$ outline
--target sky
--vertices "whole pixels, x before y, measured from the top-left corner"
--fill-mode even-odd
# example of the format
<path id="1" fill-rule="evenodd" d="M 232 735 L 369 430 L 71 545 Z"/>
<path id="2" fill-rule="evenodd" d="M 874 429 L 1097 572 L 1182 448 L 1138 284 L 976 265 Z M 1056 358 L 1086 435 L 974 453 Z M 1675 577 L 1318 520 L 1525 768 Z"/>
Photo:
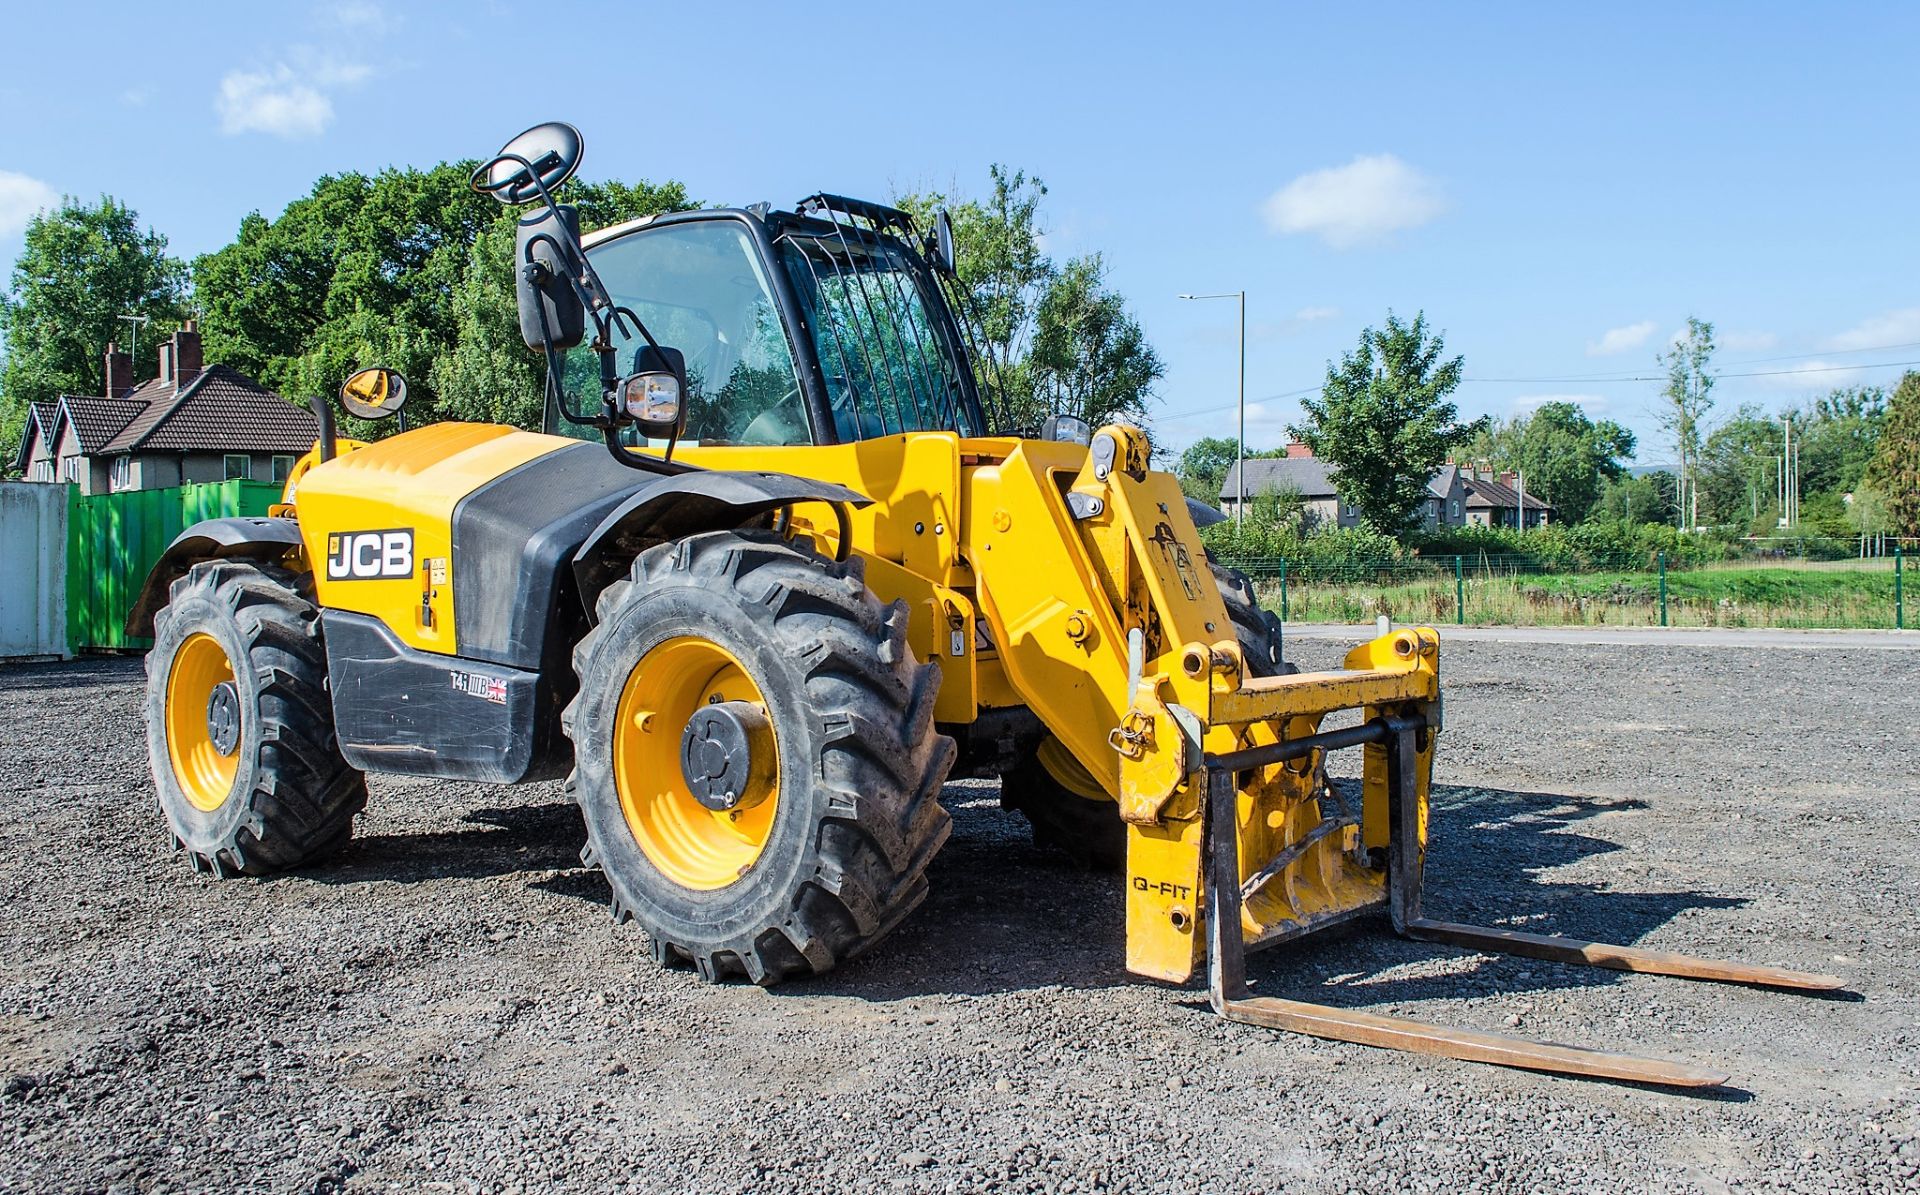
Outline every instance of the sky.
<path id="1" fill-rule="evenodd" d="M 276 214 L 326 173 L 484 156 L 530 123 L 564 118 L 586 135 L 585 178 L 679 179 L 701 203 L 787 205 L 817 190 L 880 198 L 907 190 L 986 191 L 989 164 L 1006 163 L 1045 180 L 1046 247 L 1057 259 L 1097 251 L 1166 365 L 1152 419 L 1163 444 L 1234 434 L 1238 358 L 1235 303 L 1179 299 L 1179 294 L 1247 291 L 1248 447 L 1275 447 L 1332 361 L 1389 312 L 1424 312 L 1466 362 L 1461 412 L 1506 417 L 1563 398 L 1635 431 L 1642 463 L 1670 460 L 1655 420 L 1657 354 L 1690 315 L 1714 322 L 1720 343 L 1716 417 L 1748 402 L 1774 411 L 1839 385 L 1889 384 L 1920 357 L 1920 157 L 1912 151 L 1920 93 L 1911 83 L 1920 6 L 1848 4 L 878 5 L 419 3 L 379 0 L 142 4 L 5 2 L 0 20 L 12 52 L 0 85 L 0 261 L 11 268 L 27 216 L 63 194 L 123 199 L 187 258 L 222 246 L 250 211 Z"/>

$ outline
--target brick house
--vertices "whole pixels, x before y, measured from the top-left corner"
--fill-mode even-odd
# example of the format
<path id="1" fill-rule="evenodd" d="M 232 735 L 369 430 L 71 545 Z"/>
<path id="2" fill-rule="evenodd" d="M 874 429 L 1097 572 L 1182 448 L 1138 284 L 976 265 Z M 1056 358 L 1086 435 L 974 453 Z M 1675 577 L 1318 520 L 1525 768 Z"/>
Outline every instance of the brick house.
<path id="1" fill-rule="evenodd" d="M 1250 459 L 1244 462 L 1246 473 L 1245 493 L 1250 507 L 1263 491 L 1294 490 L 1301 495 L 1308 526 L 1354 527 L 1363 522 L 1360 507 L 1340 500 L 1333 478 L 1334 467 L 1314 456 L 1307 446 L 1296 441 L 1286 445 L 1286 457 Z M 1460 469 L 1450 463 L 1435 472 L 1428 482 L 1428 495 L 1419 512 L 1425 529 L 1461 526 L 1466 521 L 1467 499 Z M 1240 494 L 1239 464 L 1230 467 L 1220 491 L 1221 510 L 1231 515 Z"/>
<path id="2" fill-rule="evenodd" d="M 33 403 L 15 462 L 26 481 L 77 483 L 85 495 L 238 479 L 283 481 L 297 457 L 310 449 L 317 435 L 312 415 L 227 365 L 203 366 L 200 336 L 190 322 L 160 347 L 158 377 L 134 386 L 131 356 L 110 344 L 105 355 L 106 394 L 99 396 L 62 396 L 55 401 Z"/>

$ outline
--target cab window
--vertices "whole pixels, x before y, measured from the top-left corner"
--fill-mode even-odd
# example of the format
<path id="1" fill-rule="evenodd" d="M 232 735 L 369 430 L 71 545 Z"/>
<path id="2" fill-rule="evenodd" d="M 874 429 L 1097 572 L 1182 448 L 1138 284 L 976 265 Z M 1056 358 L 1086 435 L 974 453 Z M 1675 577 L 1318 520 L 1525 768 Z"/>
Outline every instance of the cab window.
<path id="1" fill-rule="evenodd" d="M 753 241 L 740 221 L 715 219 L 639 229 L 590 250 L 589 257 L 616 304 L 636 313 L 659 344 L 682 351 L 686 361 L 688 420 L 681 442 L 714 445 L 787 445 L 813 442 L 791 349 Z M 599 363 L 590 347 L 583 345 L 567 352 L 564 383 L 575 411 L 598 411 Z M 615 331 L 619 372 L 633 372 L 645 340 L 630 328 L 631 336 Z M 565 432 L 582 438 L 599 439 L 597 429 L 564 425 Z"/>

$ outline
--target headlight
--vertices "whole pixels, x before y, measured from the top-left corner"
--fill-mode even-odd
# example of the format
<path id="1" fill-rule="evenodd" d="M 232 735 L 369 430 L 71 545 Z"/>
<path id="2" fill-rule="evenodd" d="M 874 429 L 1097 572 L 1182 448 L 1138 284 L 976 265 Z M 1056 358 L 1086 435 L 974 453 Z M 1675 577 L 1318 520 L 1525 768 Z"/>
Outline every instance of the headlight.
<path id="1" fill-rule="evenodd" d="M 1090 444 L 1092 429 L 1084 419 L 1065 415 L 1055 415 L 1048 418 L 1043 422 L 1040 434 L 1042 440 L 1083 444 Z"/>
<path id="2" fill-rule="evenodd" d="M 622 393 L 625 412 L 637 422 L 649 429 L 670 429 L 678 423 L 681 406 L 681 394 L 679 380 L 671 373 L 652 372 L 633 375 L 623 383 Z"/>

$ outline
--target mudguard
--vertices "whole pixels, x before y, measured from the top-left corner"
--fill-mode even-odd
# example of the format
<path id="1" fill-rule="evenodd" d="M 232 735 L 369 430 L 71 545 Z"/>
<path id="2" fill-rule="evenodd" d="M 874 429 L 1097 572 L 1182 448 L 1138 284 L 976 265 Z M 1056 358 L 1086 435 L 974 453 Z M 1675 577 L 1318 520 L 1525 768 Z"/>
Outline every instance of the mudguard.
<path id="1" fill-rule="evenodd" d="M 737 527 L 761 515 L 801 502 L 822 502 L 862 508 L 872 500 L 844 486 L 776 472 L 703 470 L 661 478 L 630 495 L 609 513 L 575 553 L 573 565 L 579 588 L 591 611 L 592 597 L 624 571 L 643 548 L 700 532 Z"/>
<path id="2" fill-rule="evenodd" d="M 193 564 L 209 559 L 243 557 L 278 560 L 303 547 L 297 523 L 291 519 L 267 517 L 226 517 L 201 521 L 179 533 L 150 570 L 139 595 L 129 611 L 125 630 L 131 636 L 152 637 L 154 615 L 168 603 L 172 582 L 184 575 Z"/>

